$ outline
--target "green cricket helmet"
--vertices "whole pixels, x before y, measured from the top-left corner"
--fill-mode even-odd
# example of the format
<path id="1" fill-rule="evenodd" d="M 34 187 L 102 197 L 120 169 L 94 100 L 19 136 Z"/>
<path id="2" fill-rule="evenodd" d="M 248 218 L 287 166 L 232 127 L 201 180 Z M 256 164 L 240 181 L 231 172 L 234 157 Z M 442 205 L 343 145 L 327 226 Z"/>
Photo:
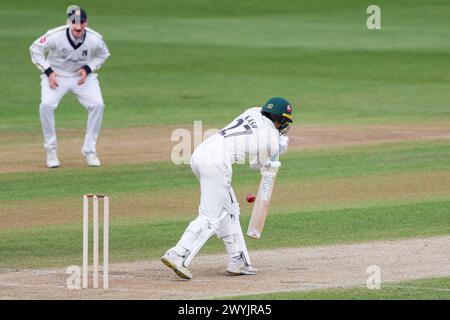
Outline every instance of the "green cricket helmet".
<path id="1" fill-rule="evenodd" d="M 274 122 L 280 123 L 281 125 L 278 129 L 282 135 L 283 134 L 286 133 L 289 124 L 293 122 L 292 117 L 292 107 L 290 103 L 285 99 L 281 97 L 273 97 L 266 102 L 262 107 L 261 113 L 268 118 Z"/>

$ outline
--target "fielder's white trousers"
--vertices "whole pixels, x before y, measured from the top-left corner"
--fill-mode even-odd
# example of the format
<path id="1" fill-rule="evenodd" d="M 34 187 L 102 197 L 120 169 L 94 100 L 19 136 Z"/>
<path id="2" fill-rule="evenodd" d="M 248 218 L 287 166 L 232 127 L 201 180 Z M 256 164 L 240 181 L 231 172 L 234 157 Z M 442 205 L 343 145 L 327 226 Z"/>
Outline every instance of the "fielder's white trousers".
<path id="1" fill-rule="evenodd" d="M 41 75 L 41 101 L 39 110 L 41 123 L 44 137 L 44 148 L 48 151 L 57 149 L 57 140 L 55 126 L 55 121 L 54 112 L 58 106 L 61 100 L 68 92 L 72 92 L 80 103 L 85 107 L 88 113 L 87 125 L 84 143 L 82 149 L 85 153 L 96 152 L 96 143 L 101 127 L 104 109 L 104 104 L 99 83 L 96 73 L 92 73 L 87 76 L 85 83 L 81 85 L 78 84 L 80 77 L 57 77 L 57 81 L 59 86 L 54 89 L 50 87 L 46 74 Z"/>

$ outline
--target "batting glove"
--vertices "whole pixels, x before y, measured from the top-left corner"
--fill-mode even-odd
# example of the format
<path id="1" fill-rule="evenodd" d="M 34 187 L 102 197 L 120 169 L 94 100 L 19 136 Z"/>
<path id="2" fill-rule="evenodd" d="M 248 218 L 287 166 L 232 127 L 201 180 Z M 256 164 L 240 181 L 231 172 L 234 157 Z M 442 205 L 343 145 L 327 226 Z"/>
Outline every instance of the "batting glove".
<path id="1" fill-rule="evenodd" d="M 279 139 L 279 153 L 280 155 L 285 153 L 287 151 L 289 142 L 289 137 L 284 135 L 281 135 Z"/>
<path id="2" fill-rule="evenodd" d="M 270 168 L 277 169 L 281 167 L 281 162 L 279 161 L 271 161 L 270 159 L 266 162 L 265 166 L 266 168 Z"/>

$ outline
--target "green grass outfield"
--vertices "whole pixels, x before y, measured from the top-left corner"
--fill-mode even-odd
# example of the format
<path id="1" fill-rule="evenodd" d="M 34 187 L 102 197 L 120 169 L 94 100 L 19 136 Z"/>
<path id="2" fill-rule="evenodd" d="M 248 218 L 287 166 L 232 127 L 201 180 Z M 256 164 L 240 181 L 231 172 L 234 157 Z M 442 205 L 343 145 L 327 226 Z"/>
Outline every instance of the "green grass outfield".
<path id="1" fill-rule="evenodd" d="M 257 241 L 247 240 L 249 250 L 272 249 L 284 247 L 294 247 L 345 243 L 413 237 L 423 237 L 449 234 L 450 216 L 448 212 L 450 200 L 446 200 L 394 206 L 345 209 L 321 211 L 287 212 L 280 214 L 279 210 L 273 210 L 265 228 L 263 240 Z M 24 230 L 6 231 L 0 232 L 0 268 L 29 268 L 62 267 L 80 263 L 82 248 L 82 228 L 81 223 L 71 225 L 31 228 Z M 110 252 L 111 262 L 135 261 L 158 258 L 169 248 L 175 244 L 194 215 L 187 218 L 167 218 L 114 222 L 110 225 Z M 218 238 L 212 237 L 200 253 L 225 253 L 222 242 Z M 240 221 L 244 226 L 248 226 L 249 216 L 245 215 Z"/>
<path id="2" fill-rule="evenodd" d="M 39 173 L 4 174 L 0 176 L 1 185 L 17 187 L 1 189 L 0 199 L 5 204 L 20 204 L 32 211 L 37 201 L 65 201 L 80 199 L 82 193 L 93 189 L 106 190 L 114 197 L 111 204 L 113 217 L 111 228 L 111 261 L 125 261 L 155 258 L 162 254 L 171 245 L 176 242 L 189 221 L 194 217 L 196 199 L 192 200 L 192 212 L 181 211 L 170 217 L 162 215 L 145 217 L 145 211 L 150 209 L 151 201 L 143 208 L 137 209 L 143 211 L 141 218 L 129 219 L 126 212 L 114 211 L 114 198 L 119 195 L 124 199 L 139 193 L 163 192 L 170 197 L 166 201 L 176 201 L 175 196 L 193 192 L 197 198 L 198 183 L 188 167 L 162 163 L 109 168 L 103 168 L 92 175 L 88 170 L 65 170 L 50 172 L 53 177 L 50 181 L 44 179 L 48 172 Z M 267 224 L 263 241 L 248 241 L 251 249 L 258 249 L 356 242 L 360 241 L 441 235 L 448 234 L 450 194 L 445 194 L 436 199 L 433 195 L 416 199 L 402 198 L 401 194 L 389 204 L 364 202 L 342 207 L 337 198 L 330 206 L 314 210 L 290 205 L 290 196 L 296 196 L 296 190 L 289 190 L 289 196 L 277 206 L 273 206 Z M 353 147 L 329 151 L 293 152 L 285 158 L 286 167 L 280 170 L 276 188 L 283 188 L 283 184 L 294 187 L 308 181 L 322 183 L 323 179 L 330 181 L 343 177 L 359 178 L 377 176 L 387 171 L 387 177 L 406 172 L 437 173 L 448 171 L 450 165 L 448 161 L 450 149 L 442 142 L 395 145 Z M 81 223 L 74 224 L 0 231 L 0 266 L 30 267 L 62 266 L 77 262 L 81 248 Z M 237 166 L 234 188 L 245 190 L 258 184 L 259 175 L 245 166 Z M 220 242 L 213 239 L 202 251 L 208 253 L 221 252 L 223 248 Z M 243 211 L 243 226 L 248 225 L 249 209 L 249 205 Z M 81 199 L 78 206 L 71 211 L 76 213 L 81 210 Z M 54 214 L 50 206 L 48 214 Z M 346 158 L 354 159 L 350 163 Z"/>
<path id="3" fill-rule="evenodd" d="M 88 11 L 91 27 L 103 35 L 112 54 L 99 73 L 106 107 L 103 128 L 129 128 L 157 125 L 185 126 L 202 119 L 205 126 L 221 127 L 247 107 L 260 105 L 273 95 L 285 96 L 293 103 L 295 125 L 428 125 L 450 125 L 450 32 L 450 1 L 376 1 L 382 11 L 382 30 L 370 31 L 366 29 L 367 3 L 358 0 L 332 1 L 280 0 L 276 1 L 142 0 L 128 1 L 108 0 L 88 1 L 77 2 Z M 450 175 L 450 140 L 440 139 L 290 152 L 281 158 L 283 165 L 277 178 L 274 201 L 262 240 L 248 242 L 250 250 L 321 245 L 450 234 L 450 187 L 447 179 Z M 176 242 L 189 221 L 195 217 L 199 186 L 188 166 L 176 166 L 169 162 L 146 162 L 93 168 L 61 168 L 57 170 L 0 173 L 0 268 L 49 268 L 80 264 L 82 247 L 81 216 L 81 195 L 90 192 L 111 194 L 111 221 L 110 254 L 112 263 L 156 258 Z M 25 0 L 5 3 L 0 7 L 0 73 L 0 133 L 8 149 L 15 142 L 22 153 L 28 136 L 42 137 L 38 110 L 40 90 L 39 72 L 31 62 L 27 47 L 47 30 L 65 23 L 64 11 L 71 1 Z M 447 298 L 448 291 L 418 290 L 410 287 L 448 288 L 448 278 L 407 283 L 369 292 L 364 289 L 344 289 L 260 296 L 254 299 L 363 298 Z M 233 183 L 241 202 L 244 230 L 249 222 L 250 206 L 243 202 L 246 192 L 256 192 L 260 176 L 246 166 L 236 166 Z M 56 112 L 57 130 L 85 128 L 86 114 L 73 97 L 67 96 Z M 225 252 L 218 238 L 212 238 L 201 252 L 207 254 Z"/>
<path id="4" fill-rule="evenodd" d="M 447 53 L 450 48 L 450 4 L 442 1 L 377 1 L 382 9 L 382 31 L 369 31 L 366 27 L 366 3 L 359 1 L 244 1 L 215 1 L 197 0 L 186 2 L 179 0 L 161 1 L 129 1 L 125 9 L 120 1 L 78 1 L 87 9 L 92 27 L 104 35 L 112 55 L 99 74 L 107 106 L 104 127 L 122 127 L 158 124 L 190 123 L 200 119 L 212 125 L 223 125 L 223 120 L 249 106 L 260 105 L 272 95 L 287 96 L 298 109 L 297 117 L 306 123 L 371 123 L 441 121 L 450 118 L 449 100 L 450 64 Z M 39 73 L 31 63 L 28 51 L 29 45 L 47 30 L 64 22 L 64 9 L 71 1 L 25 1 L 5 3 L 0 10 L 0 39 L 2 44 L 0 72 L 9 76 L 0 78 L 2 97 L 0 104 L 0 131 L 40 130 L 37 112 L 39 101 Z M 85 116 L 75 99 L 67 97 L 57 114 L 59 127 L 85 127 Z"/>
<path id="5" fill-rule="evenodd" d="M 120 193 L 143 192 L 157 190 L 166 190 L 172 192 L 197 189 L 197 182 L 188 165 L 175 165 L 169 162 L 156 162 L 143 164 L 106 167 L 96 170 L 91 168 L 56 170 L 26 173 L 9 173 L 0 175 L 0 200 L 24 200 L 52 198 L 73 198 L 94 189 L 110 193 Z M 450 143 L 445 140 L 431 142 L 423 142 L 353 147 L 327 151 L 317 151 L 291 152 L 282 156 L 283 167 L 278 176 L 280 183 L 294 183 L 317 179 L 329 179 L 347 177 L 361 177 L 368 175 L 413 172 L 437 172 L 450 170 Z M 235 165 L 233 175 L 233 185 L 256 186 L 260 180 L 258 172 L 250 169 L 248 165 Z"/>
<path id="6" fill-rule="evenodd" d="M 422 280 L 418 280 L 395 283 L 388 283 L 382 284 L 380 289 L 367 289 L 366 287 L 348 288 L 324 289 L 305 292 L 291 292 L 241 296 L 231 297 L 228 299 L 240 300 L 238 299 L 249 300 L 377 300 L 381 299 L 400 300 L 429 300 L 442 299 L 446 300 L 450 299 L 450 277 L 437 278 Z"/>

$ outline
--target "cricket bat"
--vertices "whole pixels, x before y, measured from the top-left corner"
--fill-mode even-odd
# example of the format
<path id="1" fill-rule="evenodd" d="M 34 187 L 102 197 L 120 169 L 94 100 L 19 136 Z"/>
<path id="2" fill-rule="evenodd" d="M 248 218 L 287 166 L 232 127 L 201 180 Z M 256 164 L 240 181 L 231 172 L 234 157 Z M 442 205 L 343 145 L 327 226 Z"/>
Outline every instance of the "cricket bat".
<path id="1" fill-rule="evenodd" d="M 247 232 L 247 236 L 254 239 L 259 239 L 263 230 L 266 218 L 268 214 L 271 199 L 278 168 L 262 168 L 261 171 L 261 179 L 259 187 L 258 192 L 253 208 Z M 278 154 L 270 160 L 275 161 L 279 160 L 278 159 Z"/>

